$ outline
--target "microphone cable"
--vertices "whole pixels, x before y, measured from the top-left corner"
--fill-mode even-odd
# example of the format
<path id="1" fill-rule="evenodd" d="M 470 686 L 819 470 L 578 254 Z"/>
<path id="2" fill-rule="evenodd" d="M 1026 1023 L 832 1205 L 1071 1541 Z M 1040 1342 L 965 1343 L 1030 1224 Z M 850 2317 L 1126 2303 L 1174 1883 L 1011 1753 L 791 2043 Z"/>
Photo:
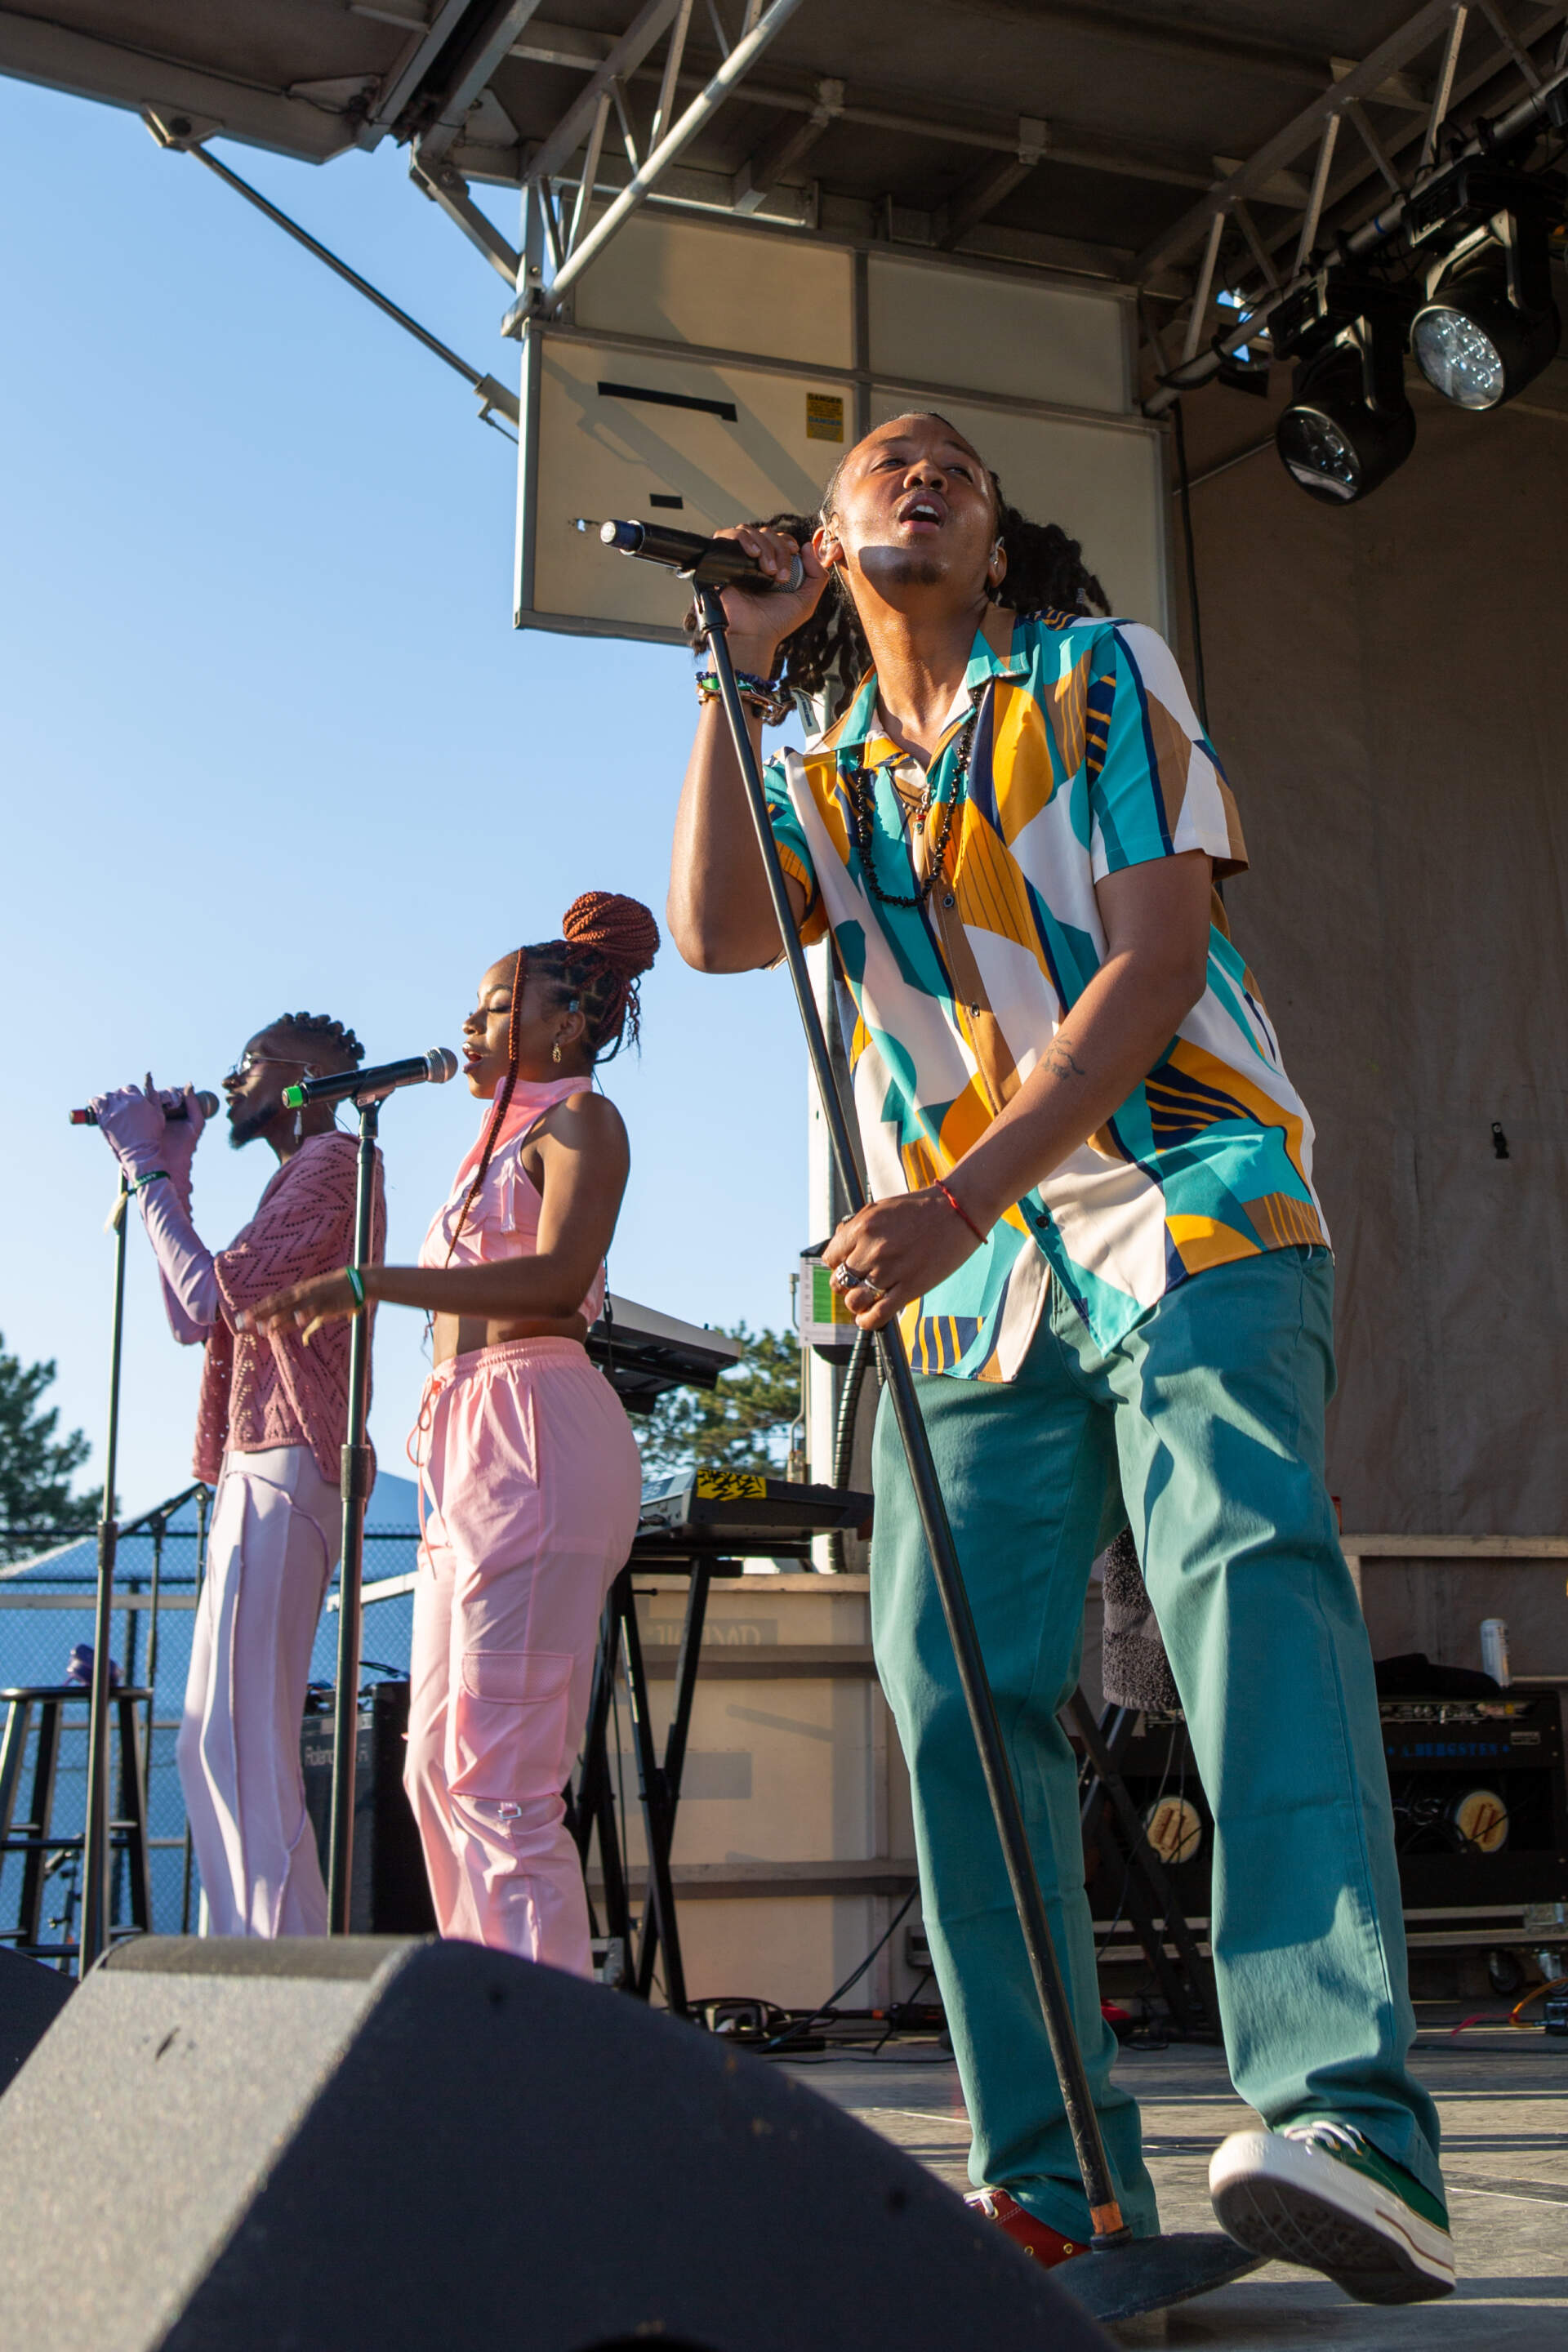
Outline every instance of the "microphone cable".
<path id="1" fill-rule="evenodd" d="M 882 1935 L 854 1970 L 829 1997 L 827 2001 L 805 2017 L 796 2020 L 781 2034 L 763 2045 L 759 2054 L 771 2057 L 782 2054 L 787 2043 L 795 2036 L 805 2033 L 815 2025 L 830 2020 L 839 2001 L 869 1969 L 886 1946 L 913 1904 L 920 1890 L 917 1883 L 908 1893 Z"/>

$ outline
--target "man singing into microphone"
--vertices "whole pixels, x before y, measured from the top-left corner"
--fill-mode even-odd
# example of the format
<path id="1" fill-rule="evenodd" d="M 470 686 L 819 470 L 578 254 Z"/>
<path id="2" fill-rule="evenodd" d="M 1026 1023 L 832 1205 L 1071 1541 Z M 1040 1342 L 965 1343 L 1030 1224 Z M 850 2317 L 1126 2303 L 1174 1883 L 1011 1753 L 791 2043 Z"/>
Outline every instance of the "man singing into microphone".
<path id="1" fill-rule="evenodd" d="M 304 1802 L 299 1745 L 315 1627 L 341 1542 L 340 1454 L 346 1429 L 350 1323 L 331 1323 L 306 1340 L 294 1328 L 239 1329 L 240 1313 L 280 1287 L 338 1268 L 353 1257 L 356 1145 L 335 1129 L 331 1105 L 288 1109 L 283 1090 L 308 1078 L 353 1069 L 365 1050 L 352 1032 L 325 1015 L 285 1015 L 252 1038 L 224 1083 L 233 1148 L 264 1139 L 279 1162 L 250 1222 L 226 1250 L 211 1254 L 191 1223 L 191 1162 L 204 1123 L 195 1095 L 186 1090 L 184 1120 L 168 1120 L 152 1081 L 96 1098 L 91 1106 L 136 1198 L 157 1259 L 166 1310 L 176 1340 L 205 1346 L 194 1471 L 216 1487 L 177 1756 L 211 1934 L 271 1937 L 326 1933 L 327 1899 Z M 378 1170 L 373 1256 L 383 1256 L 385 1217 Z"/>
<path id="2" fill-rule="evenodd" d="M 826 734 L 770 769 L 770 814 L 802 938 L 830 936 L 857 1008 L 854 1093 L 874 1204 L 840 1226 L 826 1255 L 859 1324 L 901 1324 L 1124 2213 L 1140 2233 L 1156 2218 L 1133 2102 L 1112 2080 L 1084 1880 L 1074 1757 L 1056 1715 L 1076 1683 L 1086 1581 L 1110 1503 L 1125 1504 L 1215 1818 L 1211 1940 L 1233 2081 L 1268 2128 L 1230 2136 L 1210 2170 L 1217 2217 L 1253 2251 L 1320 2269 L 1361 2300 L 1395 2304 L 1448 2293 L 1455 2280 L 1432 2102 L 1406 2068 L 1413 2031 L 1390 1804 L 1369 1646 L 1323 1480 L 1324 1412 L 1332 1383 L 1332 1263 L 1311 1179 L 1312 1129 L 1210 885 L 1246 863 L 1235 806 L 1168 649 L 1148 628 L 1113 621 L 1070 541 L 1018 515 L 971 445 L 939 415 L 895 417 L 848 451 L 831 480 L 795 593 L 724 593 L 733 656 L 756 714 L 795 686 L 837 707 Z M 1081 2255 L 1090 2223 L 912 1492 L 884 1396 L 876 1435 L 872 1604 L 876 1657 L 910 1766 L 925 1920 L 970 2111 L 976 2203 L 1043 2263 Z M 679 819 L 668 920 L 688 961 L 721 972 L 776 961 L 777 930 L 723 714 L 709 681 Z M 773 581 L 787 580 L 794 536 L 750 528 L 735 534 Z"/>

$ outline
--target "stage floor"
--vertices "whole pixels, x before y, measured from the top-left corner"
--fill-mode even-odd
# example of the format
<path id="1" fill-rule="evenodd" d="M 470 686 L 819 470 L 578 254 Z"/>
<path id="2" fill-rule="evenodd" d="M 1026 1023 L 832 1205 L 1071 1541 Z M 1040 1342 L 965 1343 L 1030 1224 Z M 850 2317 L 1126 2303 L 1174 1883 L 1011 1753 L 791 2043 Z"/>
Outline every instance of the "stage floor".
<path id="1" fill-rule="evenodd" d="M 1215 2352 L 1258 2352 L 1307 2342 L 1348 2352 L 1547 2352 L 1568 2343 L 1568 2042 L 1505 2029 L 1473 2028 L 1453 2038 L 1447 2029 L 1460 2012 L 1424 2011 L 1415 2064 L 1440 2108 L 1460 2283 L 1452 2298 L 1399 2312 L 1352 2305 L 1325 2282 L 1279 2264 L 1170 2314 L 1111 2329 L 1121 2345 L 1213 2347 Z M 1219 2053 L 1173 2045 L 1164 2052 L 1123 2053 L 1118 2074 L 1143 2105 L 1149 2159 L 1167 2229 L 1213 2229 L 1205 2186 L 1209 2150 L 1226 2133 L 1252 2120 L 1232 2091 Z M 962 2190 L 967 2187 L 967 2134 L 954 2067 L 931 2046 L 903 2044 L 898 2056 L 805 2059 L 790 2071 Z"/>

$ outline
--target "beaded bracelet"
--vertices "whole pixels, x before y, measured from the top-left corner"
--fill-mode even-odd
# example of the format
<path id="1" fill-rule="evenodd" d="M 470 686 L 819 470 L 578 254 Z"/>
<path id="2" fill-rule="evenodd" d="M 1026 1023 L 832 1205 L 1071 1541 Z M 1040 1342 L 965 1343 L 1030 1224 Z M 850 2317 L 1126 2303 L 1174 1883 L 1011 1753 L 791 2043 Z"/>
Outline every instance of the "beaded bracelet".
<path id="1" fill-rule="evenodd" d="M 988 1237 L 982 1230 L 944 1182 L 935 1179 L 934 1187 L 942 1196 L 950 1207 L 966 1224 L 984 1246 Z"/>
<path id="2" fill-rule="evenodd" d="M 365 1304 L 365 1291 L 362 1276 L 357 1267 L 349 1265 L 342 1269 L 355 1301 L 355 1313 L 362 1311 Z"/>
<path id="3" fill-rule="evenodd" d="M 735 675 L 735 683 L 742 700 L 749 705 L 767 724 L 779 725 L 791 714 L 794 700 L 776 682 L 745 671 L 737 671 Z M 715 671 L 698 672 L 695 682 L 699 700 L 704 702 L 719 698 L 721 683 Z"/>
<path id="4" fill-rule="evenodd" d="M 136 1194 L 153 1182 L 161 1179 L 172 1181 L 169 1171 L 160 1169 L 155 1169 L 129 1182 L 127 1190 L 132 1194 Z"/>

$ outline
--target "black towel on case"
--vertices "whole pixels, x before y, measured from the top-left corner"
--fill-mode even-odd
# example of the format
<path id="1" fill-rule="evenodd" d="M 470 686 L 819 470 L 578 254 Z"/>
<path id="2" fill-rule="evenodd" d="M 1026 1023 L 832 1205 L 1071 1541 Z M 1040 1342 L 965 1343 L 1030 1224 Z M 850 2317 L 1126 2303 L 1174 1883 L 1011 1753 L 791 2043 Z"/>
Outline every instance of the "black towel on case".
<path id="1" fill-rule="evenodd" d="M 1101 1560 L 1104 1614 L 1101 1670 L 1104 1696 L 1109 1704 L 1150 1712 L 1171 1712 L 1180 1707 L 1180 1699 L 1141 1570 L 1131 1529 L 1124 1528 Z"/>

